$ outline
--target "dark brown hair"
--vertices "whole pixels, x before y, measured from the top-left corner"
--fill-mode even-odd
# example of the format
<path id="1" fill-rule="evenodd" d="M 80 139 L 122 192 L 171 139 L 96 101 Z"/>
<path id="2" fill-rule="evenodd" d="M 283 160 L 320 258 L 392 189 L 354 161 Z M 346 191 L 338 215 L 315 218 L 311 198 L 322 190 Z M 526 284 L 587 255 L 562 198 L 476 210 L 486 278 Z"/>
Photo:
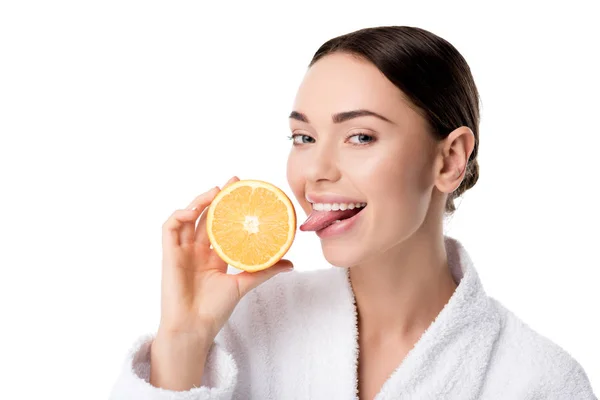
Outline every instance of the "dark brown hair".
<path id="1" fill-rule="evenodd" d="M 473 151 L 469 158 L 464 178 L 457 190 L 448 195 L 445 211 L 451 214 L 456 210 L 454 200 L 476 184 L 479 176 L 479 168 L 477 160 L 479 139 L 479 95 L 467 62 L 453 45 L 439 36 L 420 28 L 404 26 L 383 26 L 363 29 L 330 39 L 321 46 L 314 55 L 309 67 L 324 56 L 336 52 L 343 52 L 371 62 L 395 85 L 402 91 L 407 99 L 413 103 L 413 108 L 425 118 L 435 139 L 443 140 L 455 129 L 461 126 L 467 126 L 474 132 L 475 142 Z"/>

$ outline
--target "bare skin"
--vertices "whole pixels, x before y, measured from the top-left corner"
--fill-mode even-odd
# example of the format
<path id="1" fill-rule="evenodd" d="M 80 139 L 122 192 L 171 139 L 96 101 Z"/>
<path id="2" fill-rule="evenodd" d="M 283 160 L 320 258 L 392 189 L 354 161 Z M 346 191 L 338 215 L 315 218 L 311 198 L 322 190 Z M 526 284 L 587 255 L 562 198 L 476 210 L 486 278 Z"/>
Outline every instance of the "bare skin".
<path id="1" fill-rule="evenodd" d="M 368 203 L 358 223 L 351 231 L 342 235 L 320 239 L 324 256 L 332 265 L 350 268 L 350 276 L 359 315 L 359 351 L 358 383 L 361 400 L 372 399 L 451 297 L 456 286 L 448 268 L 443 235 L 443 218 L 447 195 L 457 189 L 463 179 L 468 159 L 474 147 L 474 135 L 468 127 L 457 127 L 444 141 L 438 142 L 428 133 L 425 121 L 404 98 L 402 93 L 370 63 L 339 53 L 326 56 L 308 70 L 299 89 L 292 109 L 307 116 L 308 122 L 289 118 L 294 144 L 288 159 L 288 180 L 296 198 L 307 214 L 313 210 L 306 195 L 340 195 Z M 367 108 L 386 117 L 390 122 L 371 116 L 364 116 L 337 123 L 332 120 L 333 113 Z"/>

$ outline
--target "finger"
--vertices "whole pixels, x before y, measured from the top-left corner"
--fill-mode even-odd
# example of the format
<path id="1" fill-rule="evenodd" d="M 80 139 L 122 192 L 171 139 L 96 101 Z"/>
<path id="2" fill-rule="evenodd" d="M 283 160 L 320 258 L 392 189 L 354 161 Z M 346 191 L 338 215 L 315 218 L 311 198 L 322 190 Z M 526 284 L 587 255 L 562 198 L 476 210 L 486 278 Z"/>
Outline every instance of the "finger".
<path id="1" fill-rule="evenodd" d="M 196 217 L 191 223 L 187 223 L 182 226 L 180 233 L 180 244 L 189 244 L 194 242 L 195 233 L 196 229 L 196 220 L 210 203 L 214 198 L 214 196 L 218 193 L 219 189 L 218 187 L 215 187 L 210 190 L 197 197 L 188 207 L 189 208 L 193 209 L 197 212 Z"/>
<path id="2" fill-rule="evenodd" d="M 184 224 L 191 223 L 193 224 L 199 213 L 195 210 L 186 210 L 176 210 L 165 222 L 162 227 L 162 240 L 163 248 L 170 246 L 176 246 L 180 245 L 180 231 Z"/>
<path id="3" fill-rule="evenodd" d="M 204 212 L 201 216 L 199 221 L 195 230 L 195 235 L 194 240 L 197 245 L 201 247 L 209 247 L 210 243 L 206 229 L 206 224 L 207 212 Z M 234 182 L 239 181 L 238 177 L 234 176 L 227 181 L 223 187 L 224 188 Z"/>
<path id="4" fill-rule="evenodd" d="M 273 277 L 281 272 L 293 270 L 293 263 L 288 260 L 281 260 L 274 265 L 264 270 L 253 272 L 242 272 L 235 275 L 238 280 L 239 289 L 242 297 L 250 291 Z"/>
<path id="5" fill-rule="evenodd" d="M 216 193 L 216 187 L 198 196 L 185 210 L 176 210 L 163 225 L 163 233 L 164 245 L 179 245 L 190 239 L 184 235 L 182 238 L 182 231 L 189 231 L 190 227 L 193 231 L 195 224 L 195 222 L 201 212 L 210 202 Z"/>
<path id="6" fill-rule="evenodd" d="M 206 196 L 210 194 L 212 192 L 210 191 L 219 190 L 219 186 L 215 186 L 206 192 L 197 196 L 186 208 L 187 209 L 198 208 L 203 205 L 206 201 Z"/>
<path id="7" fill-rule="evenodd" d="M 206 222 L 207 218 L 208 210 L 205 210 L 202 214 L 198 222 L 197 227 L 195 231 L 195 235 L 194 242 L 199 246 L 203 248 L 209 248 L 210 244 L 209 238 L 208 238 Z"/>
<path id="8" fill-rule="evenodd" d="M 240 180 L 237 176 L 233 176 L 233 177 L 229 179 L 223 187 L 224 188 L 229 185 Z"/>

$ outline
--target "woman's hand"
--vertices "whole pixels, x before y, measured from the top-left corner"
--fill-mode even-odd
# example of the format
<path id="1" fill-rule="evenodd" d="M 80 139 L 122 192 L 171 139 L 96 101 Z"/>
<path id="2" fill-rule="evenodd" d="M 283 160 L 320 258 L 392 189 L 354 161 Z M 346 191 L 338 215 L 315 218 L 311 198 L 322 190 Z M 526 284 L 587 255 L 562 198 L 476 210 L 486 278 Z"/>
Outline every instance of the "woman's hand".
<path id="1" fill-rule="evenodd" d="M 293 266 L 289 260 L 282 260 L 268 269 L 251 273 L 227 274 L 227 264 L 211 249 L 206 229 L 206 210 L 220 189 L 216 187 L 195 198 L 187 208 L 175 211 L 163 225 L 162 246 L 161 318 L 157 335 L 152 345 L 151 380 L 152 385 L 177 390 L 187 390 L 194 385 L 199 386 L 207 354 L 214 339 L 231 315 L 235 307 L 244 295 L 280 272 L 290 270 Z M 235 177 L 228 181 L 226 185 L 239 180 Z M 196 220 L 201 216 L 196 227 Z"/>

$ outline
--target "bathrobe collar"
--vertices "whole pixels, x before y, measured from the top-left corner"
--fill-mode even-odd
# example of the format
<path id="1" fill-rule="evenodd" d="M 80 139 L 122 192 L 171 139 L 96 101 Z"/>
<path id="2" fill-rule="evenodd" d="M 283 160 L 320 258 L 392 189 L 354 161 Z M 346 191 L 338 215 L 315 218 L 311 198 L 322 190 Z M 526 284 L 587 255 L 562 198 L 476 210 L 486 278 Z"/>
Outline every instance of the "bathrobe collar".
<path id="1" fill-rule="evenodd" d="M 449 267 L 458 286 L 448 302 L 382 387 L 375 400 L 387 400 L 402 398 L 434 399 L 447 398 L 476 399 L 481 390 L 483 383 L 481 378 L 489 365 L 493 348 L 500 331 L 500 317 L 491 300 L 485 293 L 476 270 L 468 253 L 458 240 L 445 235 L 445 242 Z M 343 298 L 339 303 L 348 319 L 342 322 L 345 326 L 353 325 L 354 329 L 347 330 L 346 337 L 340 337 L 340 327 L 332 326 L 322 332 L 336 337 L 315 342 L 317 347 L 326 343 L 338 343 L 347 349 L 336 364 L 337 372 L 326 370 L 321 372 L 330 379 L 340 378 L 338 384 L 343 398 L 355 398 L 357 389 L 358 336 L 356 307 L 347 269 L 340 269 L 339 274 L 343 282 Z M 327 354 L 333 352 L 331 347 L 314 349 L 314 354 Z M 350 389 L 348 385 L 349 378 L 354 382 L 354 388 Z"/>

